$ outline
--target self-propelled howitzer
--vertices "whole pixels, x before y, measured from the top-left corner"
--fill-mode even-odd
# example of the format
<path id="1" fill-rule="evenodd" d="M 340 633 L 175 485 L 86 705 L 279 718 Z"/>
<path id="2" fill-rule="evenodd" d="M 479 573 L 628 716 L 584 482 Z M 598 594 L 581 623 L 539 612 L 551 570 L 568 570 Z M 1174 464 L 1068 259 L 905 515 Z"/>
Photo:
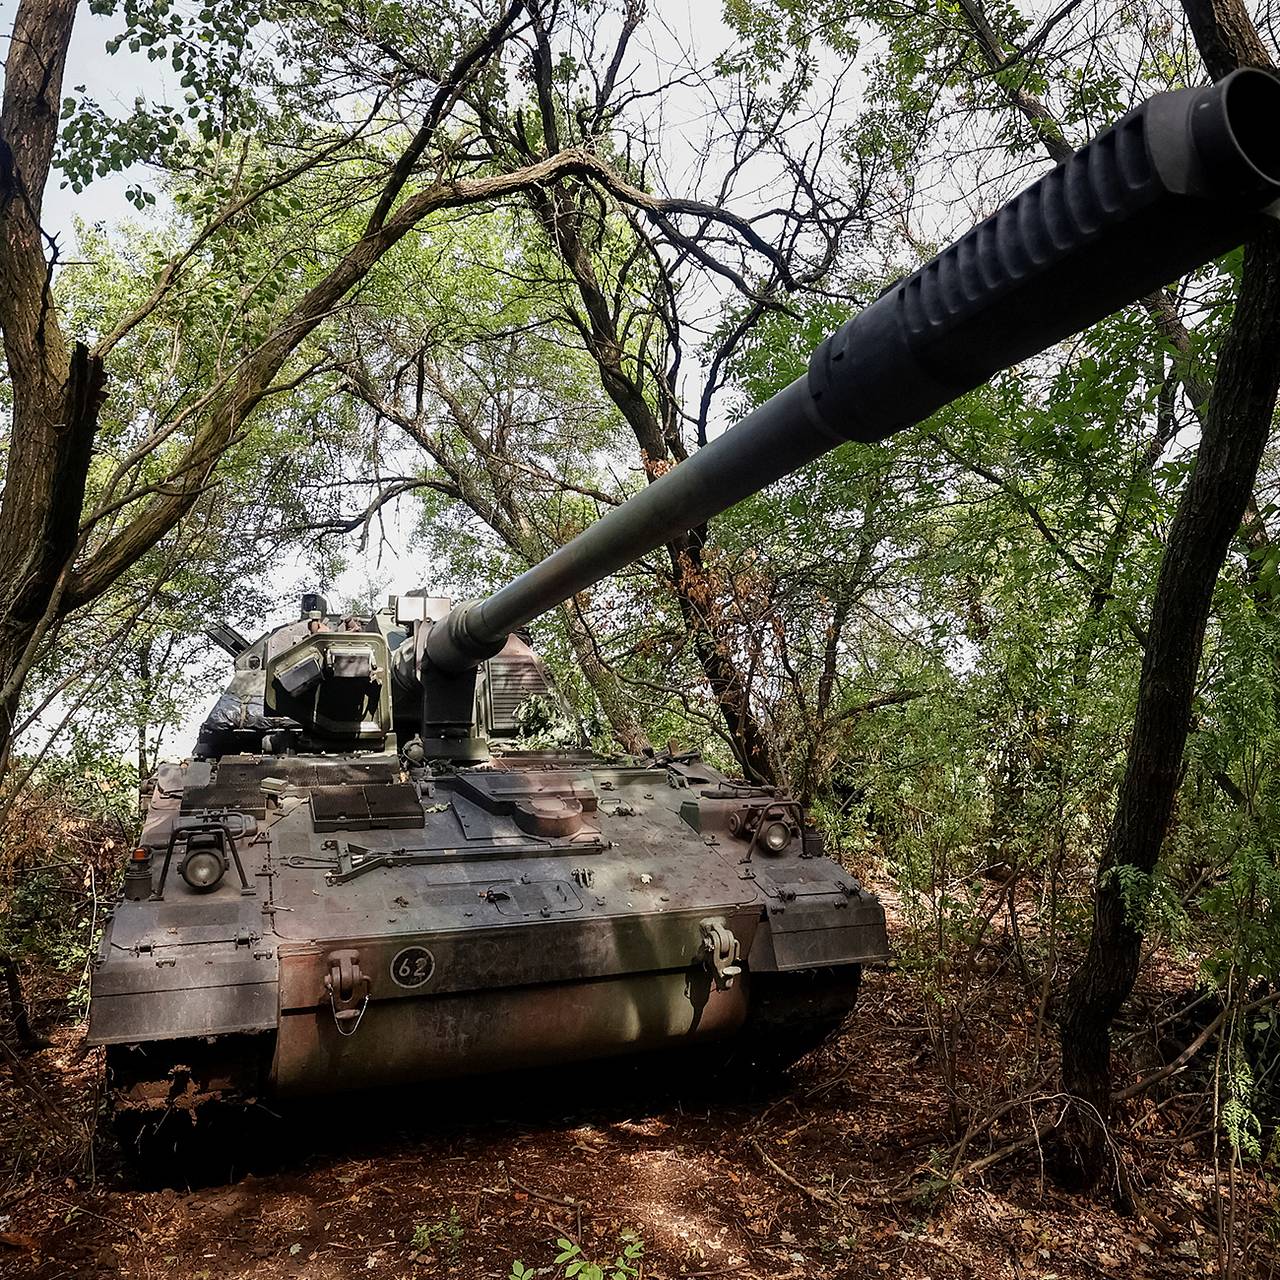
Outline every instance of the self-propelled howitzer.
<path id="1" fill-rule="evenodd" d="M 516 739 L 518 705 L 532 695 L 555 696 L 519 629 L 543 612 L 846 440 L 875 441 L 918 421 L 986 379 L 1240 243 L 1280 206 L 1280 80 L 1248 69 L 1210 87 L 1153 97 L 838 329 L 813 354 L 807 374 L 548 558 L 486 599 L 456 607 L 414 596 L 371 618 L 339 619 L 317 598 L 304 602 L 303 617 L 249 644 L 226 627 L 216 637 L 235 654 L 236 676 L 208 721 L 191 763 L 162 768 L 94 970 L 89 1042 L 105 1045 L 116 1100 L 126 1108 L 192 1108 L 211 1096 L 309 1093 L 719 1040 L 792 1057 L 838 1026 L 853 1004 L 862 965 L 887 954 L 883 910 L 823 849 L 800 806 L 782 791 L 735 781 L 691 756 L 604 759 L 579 750 L 532 751 Z"/>

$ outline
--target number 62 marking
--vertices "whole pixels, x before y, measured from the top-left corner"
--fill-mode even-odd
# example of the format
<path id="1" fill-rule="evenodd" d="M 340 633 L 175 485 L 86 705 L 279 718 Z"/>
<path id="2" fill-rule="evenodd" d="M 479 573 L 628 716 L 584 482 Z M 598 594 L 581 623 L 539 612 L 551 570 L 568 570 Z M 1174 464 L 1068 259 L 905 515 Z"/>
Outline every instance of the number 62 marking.
<path id="1" fill-rule="evenodd" d="M 434 971 L 434 958 L 429 950 L 421 946 L 411 946 L 403 949 L 396 954 L 391 963 L 390 970 L 392 979 L 397 985 L 407 988 L 415 988 L 427 983 Z"/>

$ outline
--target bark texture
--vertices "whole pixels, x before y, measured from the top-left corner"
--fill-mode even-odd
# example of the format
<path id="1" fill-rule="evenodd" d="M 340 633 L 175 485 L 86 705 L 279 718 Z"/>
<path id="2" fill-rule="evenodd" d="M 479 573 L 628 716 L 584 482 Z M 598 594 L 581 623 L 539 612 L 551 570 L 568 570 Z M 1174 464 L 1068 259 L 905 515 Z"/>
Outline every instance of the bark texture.
<path id="1" fill-rule="evenodd" d="M 77 8 L 76 0 L 19 0 L 7 62 L 0 125 L 0 320 L 14 396 L 13 426 L 0 509 L 0 775 L 4 772 L 24 682 L 42 642 L 65 615 L 99 597 L 182 522 L 205 490 L 215 467 L 301 344 L 342 305 L 350 292 L 401 238 L 436 211 L 508 198 L 571 176 L 589 177 L 621 198 L 649 211 L 664 203 L 628 185 L 593 154 L 572 147 L 534 158 L 526 166 L 460 177 L 448 167 L 416 164 L 459 85 L 507 39 L 519 3 L 469 48 L 437 86 L 436 101 L 401 159 L 390 167 L 367 227 L 253 352 L 205 392 L 202 411 L 193 415 L 188 443 L 167 482 L 117 502 L 130 509 L 109 538 L 92 542 L 93 513 L 82 513 L 89 460 L 105 385 L 104 354 L 166 296 L 194 251 L 191 246 L 162 269 L 150 299 L 95 350 L 67 343 L 49 287 L 56 248 L 39 228 L 41 201 L 56 142 L 66 56 Z M 255 197 L 245 196 L 219 213 L 192 243 L 197 246 Z M 341 146 L 335 142 L 270 186 L 282 185 Z M 423 167 L 437 175 L 407 196 L 402 193 L 409 176 Z"/>
<path id="2" fill-rule="evenodd" d="M 4 765 L 22 683 L 38 633 L 50 620 L 74 549 L 103 382 L 102 364 L 79 344 L 70 353 L 51 298 L 52 269 L 46 257 L 40 214 L 58 123 L 62 77 L 75 11 L 75 0 L 24 0 L 18 10 L 8 53 L 0 118 L 0 305 L 0 323 L 13 393 L 13 416 L 3 498 L 0 502 L 0 772 Z"/>
<path id="3" fill-rule="evenodd" d="M 1231 542 L 1239 532 L 1273 420 L 1280 377 L 1280 230 L 1263 232 L 1246 250 L 1242 280 L 1233 319 L 1220 351 L 1194 470 L 1178 505 L 1157 581 L 1130 748 L 1108 843 L 1099 871 L 1092 935 L 1086 957 L 1069 982 L 1061 1013 L 1063 1084 L 1076 1101 L 1065 1132 L 1072 1168 L 1090 1185 L 1105 1172 L 1105 1131 L 1111 1100 L 1111 1027 L 1136 978 L 1140 959 L 1144 892 L 1159 859 L 1173 808 L 1191 716 L 1192 700 L 1214 588 Z M 1239 0 L 1183 0 L 1207 66 L 1218 77 L 1244 63 L 1269 66 L 1268 56 Z"/>

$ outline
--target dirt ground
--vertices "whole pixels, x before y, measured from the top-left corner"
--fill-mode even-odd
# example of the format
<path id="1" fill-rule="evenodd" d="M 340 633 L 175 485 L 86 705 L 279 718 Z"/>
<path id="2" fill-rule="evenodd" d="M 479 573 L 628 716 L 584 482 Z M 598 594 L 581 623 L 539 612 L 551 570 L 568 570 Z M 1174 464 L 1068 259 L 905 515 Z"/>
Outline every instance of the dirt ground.
<path id="1" fill-rule="evenodd" d="M 592 1261 L 607 1264 L 629 1244 L 643 1246 L 636 1269 L 649 1280 L 680 1277 L 1010 1277 L 1184 1277 L 1221 1273 L 1217 1225 L 1222 1206 L 1212 1165 L 1192 1131 L 1193 1103 L 1176 1095 L 1131 1104 L 1122 1154 L 1140 1212 L 1128 1215 L 1054 1189 L 1035 1143 L 946 1190 L 933 1172 L 954 1138 L 932 1040 L 910 981 L 885 969 L 868 974 L 858 1013 L 840 1038 L 773 1084 L 661 1076 L 649 1068 L 598 1066 L 533 1081 L 521 1077 L 372 1098 L 328 1100 L 279 1119 L 263 1113 L 221 1136 L 233 1150 L 230 1165 L 211 1157 L 141 1179 L 123 1160 L 98 1112 L 100 1062 L 80 1047 L 81 1026 L 61 1027 L 52 1047 L 20 1060 L 7 1055 L 0 1079 L 0 1275 L 46 1280 L 63 1277 L 222 1278 L 508 1277 L 517 1261 L 535 1275 L 560 1278 L 557 1240 L 569 1239 Z M 998 1090 L 1003 1061 L 1025 1051 L 1027 1027 L 993 1007 L 988 1021 L 974 1030 L 971 1078 L 958 1081 L 958 1093 Z M 1252 1205 L 1251 1222 L 1280 1220 L 1273 1187 L 1237 1181 L 1237 1203 Z M 1256 1227 L 1235 1275 L 1274 1275 L 1275 1250 Z M 1013 1113 L 968 1150 L 967 1163 L 1027 1130 Z"/>

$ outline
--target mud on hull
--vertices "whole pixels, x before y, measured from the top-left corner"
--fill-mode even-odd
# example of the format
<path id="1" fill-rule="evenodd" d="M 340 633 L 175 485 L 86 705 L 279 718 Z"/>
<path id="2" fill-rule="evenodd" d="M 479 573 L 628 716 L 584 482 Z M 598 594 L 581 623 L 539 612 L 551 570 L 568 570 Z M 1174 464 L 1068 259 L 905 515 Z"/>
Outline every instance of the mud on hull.
<path id="1" fill-rule="evenodd" d="M 375 1089 L 635 1054 L 701 1049 L 697 1064 L 780 1070 L 835 1035 L 853 1010 L 860 981 L 860 965 L 785 974 L 745 975 L 728 990 L 709 990 L 699 1008 L 689 1002 L 689 974 L 669 974 L 578 984 L 573 987 L 513 990 L 417 1000 L 369 1009 L 354 1036 L 338 1033 L 328 1009 L 286 1015 L 278 1032 L 178 1039 L 107 1047 L 107 1085 L 115 1111 L 138 1119 L 196 1115 L 213 1103 L 251 1104 L 349 1091 Z"/>
<path id="2" fill-rule="evenodd" d="M 794 1059 L 838 1026 L 852 1007 L 861 965 L 887 956 L 884 911 L 823 849 L 795 802 L 774 790 L 734 783 L 696 759 L 628 763 L 523 757 L 484 769 L 405 773 L 402 760 L 388 756 L 237 758 L 160 769 L 133 877 L 111 915 L 94 970 L 88 1041 L 107 1047 L 111 1090 L 121 1112 L 173 1115 L 219 1101 L 284 1100 L 702 1046 L 724 1046 L 728 1060 Z M 219 858 L 225 845 L 235 869 L 204 886 L 188 861 Z"/>

